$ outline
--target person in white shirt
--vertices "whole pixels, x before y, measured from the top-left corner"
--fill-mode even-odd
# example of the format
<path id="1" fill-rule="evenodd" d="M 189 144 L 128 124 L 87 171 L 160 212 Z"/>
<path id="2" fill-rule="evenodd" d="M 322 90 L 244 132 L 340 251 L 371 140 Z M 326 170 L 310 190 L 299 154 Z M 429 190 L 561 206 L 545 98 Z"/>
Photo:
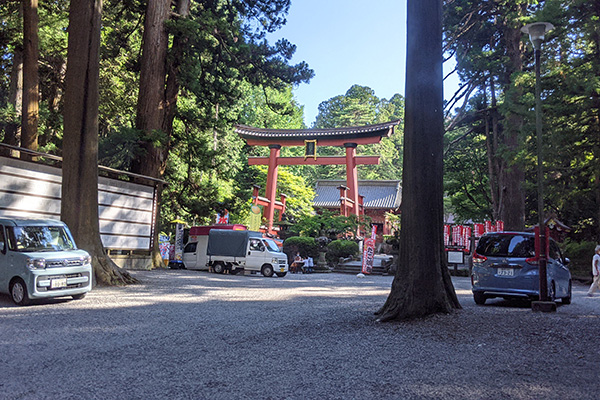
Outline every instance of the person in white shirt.
<path id="1" fill-rule="evenodd" d="M 588 296 L 592 297 L 595 290 L 600 288 L 600 245 L 597 245 L 595 249 L 595 254 L 592 260 L 592 266 L 593 282 L 590 287 L 587 294 Z"/>

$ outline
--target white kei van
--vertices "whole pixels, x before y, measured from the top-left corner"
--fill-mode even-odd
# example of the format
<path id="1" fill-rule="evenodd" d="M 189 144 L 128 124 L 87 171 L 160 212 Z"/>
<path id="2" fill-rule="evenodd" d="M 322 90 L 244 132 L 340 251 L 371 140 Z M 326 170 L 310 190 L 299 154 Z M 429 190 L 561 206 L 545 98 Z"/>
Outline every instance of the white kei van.
<path id="1" fill-rule="evenodd" d="M 86 251 L 77 249 L 75 242 L 67 226 L 63 222 L 55 220 L 39 220 L 6 218 L 0 217 L 0 293 L 10 294 L 12 301 L 18 305 L 26 305 L 33 299 L 68 296 L 74 299 L 82 299 L 92 287 L 92 276 L 91 257 Z"/>

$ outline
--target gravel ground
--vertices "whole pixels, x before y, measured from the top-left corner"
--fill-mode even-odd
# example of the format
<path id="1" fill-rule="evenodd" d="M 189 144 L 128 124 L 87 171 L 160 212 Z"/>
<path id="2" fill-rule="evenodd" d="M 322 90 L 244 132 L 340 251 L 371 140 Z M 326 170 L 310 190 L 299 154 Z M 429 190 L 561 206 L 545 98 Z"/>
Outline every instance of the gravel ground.
<path id="1" fill-rule="evenodd" d="M 52 300 L 26 307 L 14 307 L 7 296 L 0 296 L 0 398 L 5 399 L 556 399 L 600 399 L 600 297 L 585 297 L 586 286 L 575 285 L 573 304 L 559 307 L 555 314 L 533 313 L 528 304 L 491 300 L 484 307 L 473 304 L 468 278 L 453 278 L 463 309 L 450 315 L 438 315 L 405 323 L 376 323 L 373 312 L 385 302 L 393 278 L 375 275 L 360 279 L 353 275 L 331 274 L 291 275 L 281 278 L 218 275 L 186 270 L 132 271 L 142 284 L 115 288 L 96 288 L 82 301 Z"/>

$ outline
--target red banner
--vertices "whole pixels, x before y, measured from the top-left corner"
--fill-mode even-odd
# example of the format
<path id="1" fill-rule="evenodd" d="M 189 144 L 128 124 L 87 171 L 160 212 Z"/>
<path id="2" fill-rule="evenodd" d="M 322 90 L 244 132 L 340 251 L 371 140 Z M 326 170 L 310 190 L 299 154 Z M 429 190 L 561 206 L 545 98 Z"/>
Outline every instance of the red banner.
<path id="1" fill-rule="evenodd" d="M 372 273 L 375 251 L 375 245 L 376 229 L 378 228 L 373 224 L 371 238 L 365 239 L 363 248 L 362 267 L 362 274 L 368 274 Z"/>
<path id="2" fill-rule="evenodd" d="M 447 224 L 445 224 L 444 227 L 444 244 L 445 246 L 449 246 L 451 243 L 450 239 L 451 235 L 451 226 Z"/>
<path id="3" fill-rule="evenodd" d="M 485 228 L 484 224 L 480 223 L 476 223 L 475 225 L 474 223 L 475 237 L 477 238 L 482 237 L 485 232 Z"/>
<path id="4" fill-rule="evenodd" d="M 504 222 L 500 220 L 499 220 L 497 221 L 496 222 L 496 232 L 503 232 L 504 230 Z"/>
<path id="5" fill-rule="evenodd" d="M 471 227 L 466 226 L 465 228 L 464 226 L 463 237 L 463 241 L 465 250 L 467 253 L 470 252 L 471 246 L 471 237 L 472 231 Z"/>

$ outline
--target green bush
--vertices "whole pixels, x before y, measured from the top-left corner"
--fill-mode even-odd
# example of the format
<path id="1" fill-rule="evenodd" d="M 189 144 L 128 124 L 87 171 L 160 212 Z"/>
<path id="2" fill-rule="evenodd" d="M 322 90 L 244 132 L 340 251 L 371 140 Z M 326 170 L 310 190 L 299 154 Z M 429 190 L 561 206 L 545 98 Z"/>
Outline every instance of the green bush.
<path id="1" fill-rule="evenodd" d="M 584 277 L 591 276 L 591 260 L 594 254 L 596 243 L 588 241 L 580 242 L 576 242 L 569 239 L 566 239 L 562 246 L 564 256 L 571 260 L 569 267 L 573 276 Z"/>
<path id="2" fill-rule="evenodd" d="M 357 254 L 359 250 L 358 244 L 356 242 L 348 240 L 334 240 L 327 245 L 327 253 L 326 257 L 328 262 L 336 264 L 339 260 L 340 257 L 346 257 L 353 256 Z"/>
<path id="3" fill-rule="evenodd" d="M 285 252 L 288 256 L 288 261 L 291 262 L 298 251 L 303 258 L 304 258 L 309 256 L 316 260 L 318 257 L 318 245 L 313 237 L 298 236 L 288 237 L 284 242 L 283 247 L 284 254 Z"/>

